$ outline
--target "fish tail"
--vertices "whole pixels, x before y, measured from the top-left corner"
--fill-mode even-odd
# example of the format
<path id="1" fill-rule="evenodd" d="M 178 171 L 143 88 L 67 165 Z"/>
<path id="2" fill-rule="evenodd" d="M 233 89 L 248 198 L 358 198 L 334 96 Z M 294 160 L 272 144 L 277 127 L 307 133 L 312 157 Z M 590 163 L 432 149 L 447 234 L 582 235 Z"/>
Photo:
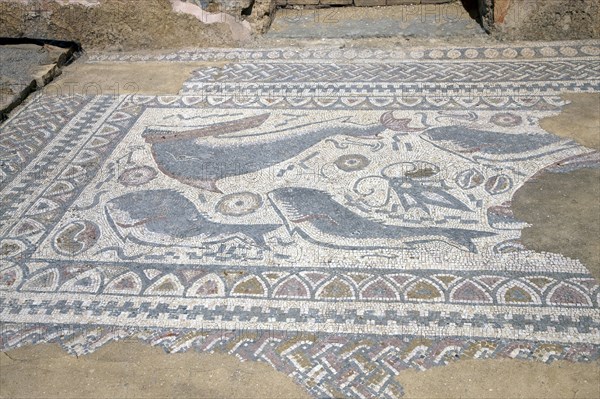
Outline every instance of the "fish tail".
<path id="1" fill-rule="evenodd" d="M 385 126 L 377 125 L 371 125 L 373 126 L 368 126 L 360 128 L 355 128 L 347 132 L 343 132 L 343 134 L 353 137 L 374 136 L 386 130 Z"/>
<path id="2" fill-rule="evenodd" d="M 280 227 L 280 225 L 272 224 L 267 224 L 263 225 L 246 226 L 246 229 L 242 232 L 249 237 L 259 246 L 263 247 L 267 247 L 264 235 L 273 231 Z"/>
<path id="3" fill-rule="evenodd" d="M 450 241 L 455 243 L 461 247 L 468 249 L 471 253 L 478 253 L 478 247 L 474 244 L 474 239 L 492 236 L 496 234 L 495 233 L 470 230 L 462 230 L 458 231 L 448 231 L 444 234 Z"/>

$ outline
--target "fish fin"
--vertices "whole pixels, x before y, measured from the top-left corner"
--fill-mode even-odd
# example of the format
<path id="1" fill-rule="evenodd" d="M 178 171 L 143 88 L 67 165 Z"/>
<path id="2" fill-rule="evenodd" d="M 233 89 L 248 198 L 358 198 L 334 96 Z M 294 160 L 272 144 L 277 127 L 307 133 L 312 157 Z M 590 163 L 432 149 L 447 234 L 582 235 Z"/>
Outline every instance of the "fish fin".
<path id="1" fill-rule="evenodd" d="M 224 193 L 218 188 L 216 184 L 216 180 L 199 180 L 187 178 L 180 178 L 176 180 L 178 180 L 185 184 L 204 190 L 220 194 Z"/>

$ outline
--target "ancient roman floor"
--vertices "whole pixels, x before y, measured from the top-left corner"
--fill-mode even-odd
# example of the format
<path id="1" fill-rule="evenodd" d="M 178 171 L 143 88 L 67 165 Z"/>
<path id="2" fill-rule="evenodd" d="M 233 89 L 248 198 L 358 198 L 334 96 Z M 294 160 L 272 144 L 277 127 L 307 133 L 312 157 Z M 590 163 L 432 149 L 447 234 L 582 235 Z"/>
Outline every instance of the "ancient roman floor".
<path id="1" fill-rule="evenodd" d="M 600 92 L 599 41 L 411 49 L 406 50 L 312 49 L 192 50 L 160 55 L 95 54 L 85 61 L 134 63 L 207 61 L 216 65 L 197 68 L 176 96 L 37 94 L 0 126 L 1 237 L 0 295 L 1 345 L 4 350 L 31 343 L 58 342 L 72 353 L 84 355 L 113 340 L 136 338 L 175 352 L 191 349 L 231 353 L 242 359 L 263 361 L 292 377 L 314 397 L 400 397 L 403 389 L 393 377 L 406 368 L 426 369 L 459 358 L 519 358 L 550 362 L 557 359 L 588 362 L 599 358 L 600 286 L 580 261 L 554 253 L 536 253 L 519 242 L 524 224 L 513 216 L 510 202 L 516 190 L 543 171 L 561 172 L 600 164 L 600 153 L 542 130 L 539 119 L 558 114 L 564 105 L 560 92 Z"/>

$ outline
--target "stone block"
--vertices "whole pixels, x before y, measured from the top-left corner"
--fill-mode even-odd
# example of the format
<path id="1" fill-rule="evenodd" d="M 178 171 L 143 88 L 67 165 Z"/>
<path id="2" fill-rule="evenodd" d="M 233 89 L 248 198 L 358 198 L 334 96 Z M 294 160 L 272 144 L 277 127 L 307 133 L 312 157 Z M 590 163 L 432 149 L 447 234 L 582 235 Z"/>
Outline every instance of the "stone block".
<path id="1" fill-rule="evenodd" d="M 353 4 L 353 0 L 320 0 L 320 3 L 318 4 L 327 5 L 351 5 Z"/>
<path id="2" fill-rule="evenodd" d="M 385 6 L 386 4 L 386 0 L 354 0 L 354 5 L 357 6 Z"/>
<path id="3" fill-rule="evenodd" d="M 416 5 L 421 4 L 421 0 L 387 0 L 386 3 L 388 5 Z"/>
<path id="4" fill-rule="evenodd" d="M 317 5 L 319 4 L 319 0 L 287 0 L 287 4 L 290 5 Z"/>

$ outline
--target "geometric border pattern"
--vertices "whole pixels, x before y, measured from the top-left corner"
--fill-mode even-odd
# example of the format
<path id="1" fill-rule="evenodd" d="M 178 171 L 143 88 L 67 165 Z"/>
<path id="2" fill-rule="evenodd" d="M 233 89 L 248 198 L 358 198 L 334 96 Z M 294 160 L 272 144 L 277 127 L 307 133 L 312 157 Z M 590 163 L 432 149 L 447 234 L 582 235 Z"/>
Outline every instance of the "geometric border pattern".
<path id="1" fill-rule="evenodd" d="M 424 47 L 412 46 L 406 49 L 395 49 L 391 50 L 362 48 L 341 49 L 336 47 L 286 48 L 248 49 L 234 49 L 214 48 L 183 50 L 172 53 L 148 54 L 120 53 L 90 53 L 86 61 L 90 63 L 109 62 L 147 62 L 152 61 L 173 62 L 196 61 L 229 61 L 252 60 L 253 62 L 285 60 L 302 60 L 310 62 L 316 62 L 327 60 L 338 62 L 346 60 L 367 61 L 393 61 L 416 60 L 423 62 L 437 62 L 441 60 L 512 60 L 557 59 L 567 57 L 597 57 L 600 53 L 598 49 L 599 40 L 583 40 L 579 41 L 505 43 L 490 43 L 482 47 L 475 46 L 435 47 Z"/>

